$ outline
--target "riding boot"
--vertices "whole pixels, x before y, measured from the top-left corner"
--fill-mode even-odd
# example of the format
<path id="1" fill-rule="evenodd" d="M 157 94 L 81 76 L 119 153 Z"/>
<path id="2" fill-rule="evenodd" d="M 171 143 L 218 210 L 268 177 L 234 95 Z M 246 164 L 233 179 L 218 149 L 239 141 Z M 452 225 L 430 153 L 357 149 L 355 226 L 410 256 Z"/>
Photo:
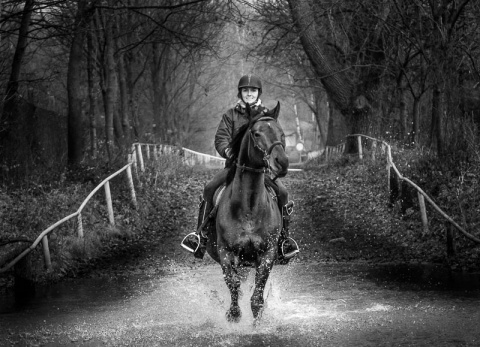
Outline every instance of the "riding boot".
<path id="1" fill-rule="evenodd" d="M 293 212 L 293 208 L 294 202 L 290 200 L 286 205 L 282 207 L 282 221 L 283 225 L 280 237 L 278 244 L 278 257 L 280 264 L 286 264 L 292 259 L 299 253 L 299 248 L 296 242 L 293 238 L 289 237 L 289 229 L 290 217 Z"/>
<path id="2" fill-rule="evenodd" d="M 181 246 L 188 251 L 193 253 L 196 258 L 202 259 L 204 256 L 206 250 L 206 246 L 208 238 L 204 232 L 209 216 L 207 209 L 207 202 L 202 198 L 199 208 L 199 212 L 197 226 L 197 231 L 189 234 L 185 237 L 181 243 Z"/>

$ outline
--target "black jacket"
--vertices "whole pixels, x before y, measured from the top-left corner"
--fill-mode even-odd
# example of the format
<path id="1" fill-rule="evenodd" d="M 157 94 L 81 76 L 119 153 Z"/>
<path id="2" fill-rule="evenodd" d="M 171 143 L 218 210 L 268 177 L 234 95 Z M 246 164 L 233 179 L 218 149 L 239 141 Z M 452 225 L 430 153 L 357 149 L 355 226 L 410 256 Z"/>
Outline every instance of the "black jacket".
<path id="1" fill-rule="evenodd" d="M 216 131 L 214 144 L 217 151 L 222 157 L 228 159 L 227 155 L 225 154 L 225 150 L 229 147 L 230 143 L 237 133 L 241 126 L 248 123 L 248 119 L 245 112 L 247 111 L 238 104 L 236 106 L 230 109 L 223 115 L 221 120 L 218 126 Z M 257 107 L 265 112 L 269 111 L 262 105 Z"/>

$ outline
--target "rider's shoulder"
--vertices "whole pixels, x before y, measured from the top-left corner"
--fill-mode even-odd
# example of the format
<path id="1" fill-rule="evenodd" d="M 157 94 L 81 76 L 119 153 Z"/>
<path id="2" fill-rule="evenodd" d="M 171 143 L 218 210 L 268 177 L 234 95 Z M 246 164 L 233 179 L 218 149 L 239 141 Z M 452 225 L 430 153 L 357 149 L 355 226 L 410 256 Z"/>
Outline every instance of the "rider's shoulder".
<path id="1" fill-rule="evenodd" d="M 229 112 L 232 116 L 236 116 L 243 115 L 245 113 L 245 109 L 241 107 L 241 105 L 237 103 L 237 104 L 232 107 L 229 111 Z"/>

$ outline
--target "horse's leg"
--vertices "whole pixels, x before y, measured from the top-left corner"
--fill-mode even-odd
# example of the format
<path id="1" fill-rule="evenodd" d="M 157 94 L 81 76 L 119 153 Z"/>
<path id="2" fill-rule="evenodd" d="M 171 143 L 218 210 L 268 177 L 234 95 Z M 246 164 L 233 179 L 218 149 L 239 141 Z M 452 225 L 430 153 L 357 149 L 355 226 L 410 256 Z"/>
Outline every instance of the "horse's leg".
<path id="1" fill-rule="evenodd" d="M 260 318 L 262 308 L 264 304 L 264 300 L 263 296 L 266 283 L 268 279 L 273 266 L 273 261 L 275 257 L 275 250 L 268 252 L 268 255 L 263 256 L 259 264 L 256 268 L 255 284 L 255 288 L 253 294 L 251 298 L 251 307 L 254 319 Z"/>
<path id="2" fill-rule="evenodd" d="M 229 309 L 226 313 L 227 320 L 231 322 L 239 322 L 241 315 L 241 311 L 238 303 L 240 282 L 235 265 L 234 258 L 232 254 L 225 252 L 221 252 L 221 264 L 223 271 L 226 284 L 230 292 L 231 298 L 231 304 Z"/>

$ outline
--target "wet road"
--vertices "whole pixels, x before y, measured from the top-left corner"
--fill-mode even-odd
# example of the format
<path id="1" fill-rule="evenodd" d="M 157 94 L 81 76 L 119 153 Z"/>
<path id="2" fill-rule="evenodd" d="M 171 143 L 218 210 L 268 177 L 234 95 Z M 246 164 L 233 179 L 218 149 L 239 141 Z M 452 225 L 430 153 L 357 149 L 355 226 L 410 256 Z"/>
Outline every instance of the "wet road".
<path id="1" fill-rule="evenodd" d="M 229 297 L 219 266 L 207 261 L 196 266 L 190 267 L 170 261 L 166 267 L 126 277 L 104 278 L 100 276 L 79 281 L 74 280 L 38 289 L 35 297 L 22 303 L 15 303 L 11 295 L 0 299 L 0 345 L 49 346 L 280 346 L 480 346 L 480 276 L 454 276 L 434 267 L 376 266 L 365 264 L 340 264 L 300 263 L 275 267 L 265 292 L 266 304 L 261 323 L 255 327 L 249 305 L 254 272 L 250 271 L 242 285 L 244 294 L 240 303 L 243 315 L 240 323 L 228 323 L 224 316 L 229 304 Z"/>

